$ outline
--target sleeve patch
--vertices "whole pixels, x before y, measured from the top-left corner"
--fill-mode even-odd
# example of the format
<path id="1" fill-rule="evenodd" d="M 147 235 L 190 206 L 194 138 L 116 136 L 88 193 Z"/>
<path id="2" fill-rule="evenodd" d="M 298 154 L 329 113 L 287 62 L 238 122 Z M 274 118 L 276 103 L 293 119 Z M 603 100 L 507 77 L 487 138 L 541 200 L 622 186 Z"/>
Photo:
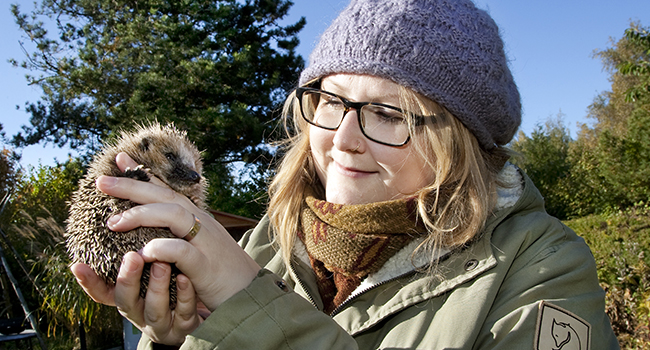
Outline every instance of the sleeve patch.
<path id="1" fill-rule="evenodd" d="M 578 316 L 569 311 L 542 300 L 539 306 L 539 310 L 535 338 L 535 350 L 587 350 L 591 349 L 591 329 L 590 324 Z"/>

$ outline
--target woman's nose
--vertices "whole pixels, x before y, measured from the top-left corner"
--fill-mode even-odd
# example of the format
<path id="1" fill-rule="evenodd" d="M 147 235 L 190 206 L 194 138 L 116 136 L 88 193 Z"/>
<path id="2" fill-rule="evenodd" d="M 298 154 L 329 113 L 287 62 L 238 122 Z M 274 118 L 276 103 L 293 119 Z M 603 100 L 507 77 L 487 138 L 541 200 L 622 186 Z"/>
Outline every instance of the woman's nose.
<path id="1" fill-rule="evenodd" d="M 334 145 L 341 151 L 346 151 L 353 150 L 357 152 L 362 152 L 365 147 L 365 137 L 362 132 L 359 123 L 358 110 L 350 108 L 345 114 L 338 129 L 334 132 L 336 133 L 333 140 Z"/>

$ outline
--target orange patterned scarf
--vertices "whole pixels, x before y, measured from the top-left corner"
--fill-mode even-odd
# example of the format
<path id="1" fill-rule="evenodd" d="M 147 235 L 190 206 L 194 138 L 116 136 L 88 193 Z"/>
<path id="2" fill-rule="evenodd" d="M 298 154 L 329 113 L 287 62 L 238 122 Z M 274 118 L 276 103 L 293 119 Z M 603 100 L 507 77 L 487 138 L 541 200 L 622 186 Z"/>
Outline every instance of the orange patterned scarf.
<path id="1" fill-rule="evenodd" d="M 423 226 L 417 224 L 416 215 L 416 199 L 412 198 L 357 205 L 343 205 L 330 203 L 316 198 L 311 194 L 307 194 L 301 216 L 302 230 L 298 235 L 305 245 L 318 281 L 319 291 L 325 305 L 324 312 L 331 314 L 339 305 L 345 301 L 366 276 L 379 270 L 387 260 L 417 236 L 426 232 Z"/>

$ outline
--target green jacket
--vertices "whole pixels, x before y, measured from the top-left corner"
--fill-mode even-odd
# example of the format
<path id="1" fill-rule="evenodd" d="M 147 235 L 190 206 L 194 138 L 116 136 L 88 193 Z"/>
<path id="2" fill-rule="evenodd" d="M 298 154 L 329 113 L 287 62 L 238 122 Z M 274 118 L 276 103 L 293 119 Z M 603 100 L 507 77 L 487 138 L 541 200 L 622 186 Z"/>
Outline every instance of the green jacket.
<path id="1" fill-rule="evenodd" d="M 309 264 L 300 258 L 296 259 L 291 272 L 286 270 L 279 253 L 269 243 L 269 221 L 265 217 L 256 228 L 244 236 L 240 244 L 264 268 L 249 286 L 221 305 L 197 330 L 187 337 L 183 349 L 495 349 L 619 349 L 618 344 L 604 309 L 604 293 L 598 283 L 594 259 L 585 241 L 556 219 L 545 213 L 542 196 L 524 174 L 524 185 L 514 204 L 498 211 L 489 219 L 481 238 L 465 249 L 441 257 L 437 273 L 433 275 L 412 271 L 387 274 L 347 301 L 331 317 L 323 313 L 315 279 Z M 142 339 L 139 349 L 150 348 L 151 344 L 147 339 Z M 396 271 L 404 267 L 391 267 Z"/>

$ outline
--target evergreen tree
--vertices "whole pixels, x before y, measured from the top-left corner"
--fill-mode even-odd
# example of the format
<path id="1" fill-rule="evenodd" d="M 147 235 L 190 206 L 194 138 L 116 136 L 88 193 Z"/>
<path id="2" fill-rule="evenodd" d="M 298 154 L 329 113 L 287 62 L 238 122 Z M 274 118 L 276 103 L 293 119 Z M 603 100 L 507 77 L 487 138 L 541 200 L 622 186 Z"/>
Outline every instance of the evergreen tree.
<path id="1" fill-rule="evenodd" d="M 274 116 L 287 92 L 293 87 L 304 64 L 294 50 L 298 43 L 297 34 L 305 24 L 304 17 L 295 24 L 283 26 L 280 22 L 292 4 L 289 0 L 137 0 L 42 0 L 41 5 L 27 15 L 16 5 L 12 5 L 12 11 L 20 28 L 36 48 L 26 60 L 12 62 L 33 72 L 28 78 L 29 84 L 41 86 L 43 93 L 41 101 L 26 104 L 26 110 L 31 114 L 30 125 L 12 137 L 13 144 L 20 147 L 45 142 L 90 152 L 95 151 L 101 141 L 118 129 L 133 127 L 133 123 L 156 119 L 161 122 L 173 122 L 180 128 L 187 130 L 190 137 L 204 153 L 206 168 L 227 177 L 228 164 L 245 161 L 266 170 L 272 152 L 264 144 L 275 129 Z M 47 30 L 54 26 L 56 34 L 52 35 Z"/>

